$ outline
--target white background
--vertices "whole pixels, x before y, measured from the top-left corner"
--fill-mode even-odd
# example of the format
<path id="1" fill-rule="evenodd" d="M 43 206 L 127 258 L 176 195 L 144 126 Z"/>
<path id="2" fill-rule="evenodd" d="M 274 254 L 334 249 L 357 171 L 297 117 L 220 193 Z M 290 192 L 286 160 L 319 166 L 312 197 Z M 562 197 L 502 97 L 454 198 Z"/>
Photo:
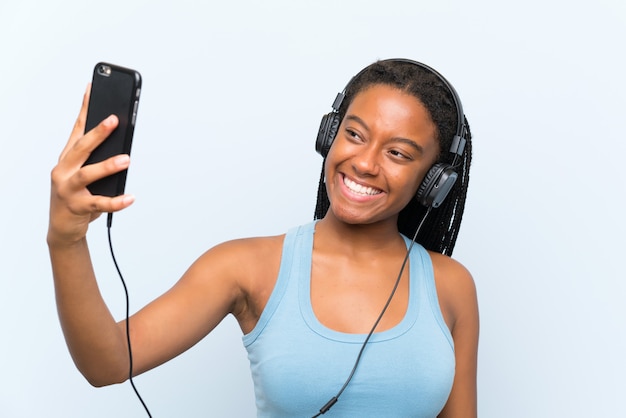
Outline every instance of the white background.
<path id="1" fill-rule="evenodd" d="M 170 287 L 199 254 L 221 241 L 240 237 L 281 233 L 312 218 L 321 159 L 313 150 L 320 118 L 352 75 L 377 58 L 406 57 L 428 63 L 446 76 L 459 92 L 474 135 L 474 157 L 467 209 L 454 256 L 468 267 L 476 279 L 481 312 L 481 339 L 479 357 L 479 416 L 489 418 L 626 416 L 624 403 L 626 292 L 624 268 L 624 172 L 626 100 L 626 6 L 622 0 L 434 1 L 300 1 L 164 2 L 144 0 L 56 1 L 3 0 L 0 4 L 0 330 L 0 417 L 80 417 L 143 416 L 143 411 L 129 384 L 93 389 L 76 370 L 67 351 L 57 319 L 46 244 L 49 173 L 68 136 L 95 63 L 102 60 L 138 69 L 145 78 L 127 190 L 138 197 L 133 207 L 114 216 L 113 235 L 117 256 L 129 285 L 132 312 Z M 235 321 L 230 318 L 192 350 L 135 380 L 154 417 L 253 417 L 254 401 L 246 356 Z M 93 223 L 89 238 L 101 288 L 116 317 L 124 313 L 123 291 L 108 254 L 104 218 Z"/>

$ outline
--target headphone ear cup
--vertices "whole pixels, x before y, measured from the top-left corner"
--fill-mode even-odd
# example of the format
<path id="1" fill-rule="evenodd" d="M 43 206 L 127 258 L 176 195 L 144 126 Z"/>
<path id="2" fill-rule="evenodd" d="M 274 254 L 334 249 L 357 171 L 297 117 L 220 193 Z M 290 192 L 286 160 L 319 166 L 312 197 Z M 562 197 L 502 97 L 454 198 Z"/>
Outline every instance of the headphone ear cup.
<path id="1" fill-rule="evenodd" d="M 337 133 L 340 122 L 339 115 L 334 111 L 323 116 L 318 133 L 316 141 L 316 151 L 325 158 L 329 151 L 333 141 Z"/>
<path id="2" fill-rule="evenodd" d="M 457 180 L 458 175 L 450 164 L 442 163 L 437 163 L 428 171 L 418 189 L 416 196 L 417 201 L 423 206 L 437 208 L 444 200 Z"/>

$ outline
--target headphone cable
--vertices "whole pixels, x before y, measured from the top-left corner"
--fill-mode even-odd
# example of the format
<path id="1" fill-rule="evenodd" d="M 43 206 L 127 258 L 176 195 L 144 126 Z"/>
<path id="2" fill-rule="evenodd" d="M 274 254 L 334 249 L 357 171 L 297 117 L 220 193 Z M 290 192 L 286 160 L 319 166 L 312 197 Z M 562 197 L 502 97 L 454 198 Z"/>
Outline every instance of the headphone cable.
<path id="1" fill-rule="evenodd" d="M 123 286 L 125 297 L 126 308 L 125 317 L 125 321 L 126 335 L 129 358 L 129 380 L 136 395 L 146 412 L 149 418 L 152 418 L 151 414 L 146 404 L 139 393 L 133 381 L 133 361 L 130 336 L 129 327 L 129 310 L 130 312 L 129 293 L 126 284 L 116 259 L 113 249 L 111 234 L 112 218 L 113 214 L 108 212 L 107 219 L 107 229 L 109 246 L 112 259 Z"/>
<path id="2" fill-rule="evenodd" d="M 316 418 L 327 412 L 339 399 L 341 395 L 347 387 L 354 375 L 360 362 L 361 358 L 366 346 L 389 306 L 398 287 L 412 248 L 422 227 L 432 208 L 433 207 L 429 206 L 418 226 L 415 232 L 402 263 L 398 276 L 396 279 L 394 286 L 382 310 L 361 346 L 355 362 L 350 374 L 338 393 L 329 400 L 319 411 L 313 418 Z"/>

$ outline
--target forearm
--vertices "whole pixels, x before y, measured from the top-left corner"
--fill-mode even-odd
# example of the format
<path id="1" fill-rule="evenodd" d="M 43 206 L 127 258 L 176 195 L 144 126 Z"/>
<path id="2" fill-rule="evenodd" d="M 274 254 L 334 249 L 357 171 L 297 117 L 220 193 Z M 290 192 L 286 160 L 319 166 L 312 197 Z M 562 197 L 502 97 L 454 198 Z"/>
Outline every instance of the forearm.
<path id="1" fill-rule="evenodd" d="M 117 324 L 106 305 L 99 291 L 85 238 L 76 243 L 63 245 L 63 244 L 48 242 L 53 274 L 58 315 L 69 351 L 77 367 L 92 385 L 99 386 L 123 381 L 128 375 L 128 352 L 125 334 L 121 326 Z"/>
<path id="2" fill-rule="evenodd" d="M 129 356 L 124 324 L 117 324 L 108 309 L 99 291 L 88 249 L 86 238 L 89 223 L 104 213 L 118 212 L 132 204 L 133 196 L 125 195 L 112 197 L 92 195 L 86 187 L 93 182 L 129 168 L 129 155 L 118 155 L 101 162 L 85 165 L 89 156 L 117 127 L 119 121 L 113 114 L 85 134 L 85 127 L 89 98 L 89 87 L 85 93 L 80 112 L 68 141 L 51 173 L 50 218 L 47 238 L 53 273 L 58 313 L 68 348 L 77 367 L 92 385 L 99 386 L 123 381 L 128 377 L 129 365 Z"/>

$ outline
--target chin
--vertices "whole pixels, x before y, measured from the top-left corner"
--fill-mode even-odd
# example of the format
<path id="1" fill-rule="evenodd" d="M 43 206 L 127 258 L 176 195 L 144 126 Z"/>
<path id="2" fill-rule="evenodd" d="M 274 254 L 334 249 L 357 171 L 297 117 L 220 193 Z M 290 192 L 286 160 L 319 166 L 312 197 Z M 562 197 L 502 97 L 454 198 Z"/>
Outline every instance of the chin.
<path id="1" fill-rule="evenodd" d="M 356 209 L 352 210 L 343 208 L 336 208 L 331 204 L 329 208 L 329 214 L 340 222 L 350 225 L 370 225 L 386 221 L 392 222 L 395 226 L 397 223 L 397 216 L 382 216 L 361 211 Z"/>

